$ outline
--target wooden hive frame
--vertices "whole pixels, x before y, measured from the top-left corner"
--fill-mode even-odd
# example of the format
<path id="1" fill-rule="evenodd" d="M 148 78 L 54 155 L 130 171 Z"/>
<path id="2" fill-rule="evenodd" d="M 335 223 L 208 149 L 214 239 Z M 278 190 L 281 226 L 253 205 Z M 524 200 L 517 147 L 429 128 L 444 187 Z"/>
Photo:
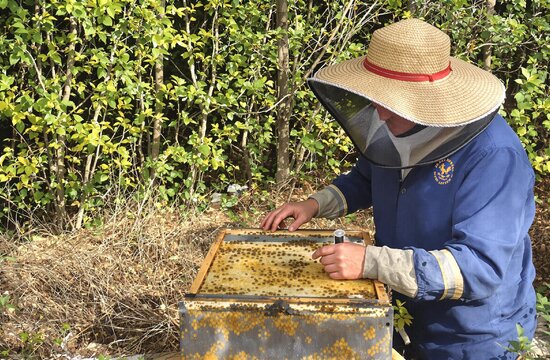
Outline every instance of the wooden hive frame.
<path id="1" fill-rule="evenodd" d="M 260 229 L 247 228 L 245 229 L 231 229 L 227 228 L 220 231 L 205 258 L 186 296 L 188 298 L 193 298 L 200 294 L 200 290 L 209 271 L 220 248 L 224 242 L 225 237 L 229 235 L 246 235 L 269 236 L 285 236 L 289 238 L 304 238 L 321 236 L 326 237 L 332 236 L 333 230 L 303 230 L 291 232 L 284 230 L 279 230 L 275 232 L 267 232 Z M 263 296 L 258 298 L 258 301 L 281 299 L 293 303 L 303 303 L 316 302 L 320 300 L 326 301 L 326 298 L 304 297 L 282 296 L 267 297 Z M 371 280 L 376 294 L 377 303 L 381 304 L 391 304 L 384 284 L 376 280 Z M 347 236 L 362 239 L 365 245 L 373 244 L 370 234 L 364 231 L 353 230 L 345 232 Z M 329 301 L 343 304 L 354 302 L 354 298 L 336 298 Z M 243 300 L 239 297 L 235 297 L 235 300 Z M 246 299 L 253 301 L 255 299 Z"/>

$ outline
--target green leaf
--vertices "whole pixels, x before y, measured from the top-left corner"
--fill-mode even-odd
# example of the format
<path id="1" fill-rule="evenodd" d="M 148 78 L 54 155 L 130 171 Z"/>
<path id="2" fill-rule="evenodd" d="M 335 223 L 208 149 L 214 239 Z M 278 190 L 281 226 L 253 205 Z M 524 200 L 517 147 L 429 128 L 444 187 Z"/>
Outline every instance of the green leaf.
<path id="1" fill-rule="evenodd" d="M 106 10 L 108 14 L 111 18 L 114 18 L 116 13 L 115 10 L 115 6 L 111 5 L 109 5 Z"/>
<path id="2" fill-rule="evenodd" d="M 9 62 L 12 66 L 18 63 L 20 59 L 20 57 L 19 55 L 15 53 L 11 53 L 9 57 Z"/>
<path id="3" fill-rule="evenodd" d="M 525 98 L 523 94 L 524 93 L 519 92 L 517 94 L 516 92 L 515 98 L 518 103 L 519 103 L 523 102 Z"/>
<path id="4" fill-rule="evenodd" d="M 104 16 L 102 20 L 102 23 L 103 25 L 111 27 L 113 24 L 112 18 L 108 16 Z"/>
<path id="5" fill-rule="evenodd" d="M 204 144 L 200 145 L 199 145 L 197 149 L 198 149 L 200 153 L 204 156 L 208 156 L 210 153 L 210 147 L 208 145 Z"/>
<path id="6" fill-rule="evenodd" d="M 16 125 L 16 128 L 19 133 L 23 133 L 24 129 L 25 129 L 25 125 L 23 121 L 19 121 Z"/>
<path id="7" fill-rule="evenodd" d="M 33 195 L 35 201 L 38 202 L 43 198 L 44 194 L 43 192 L 39 191 L 35 191 Z"/>

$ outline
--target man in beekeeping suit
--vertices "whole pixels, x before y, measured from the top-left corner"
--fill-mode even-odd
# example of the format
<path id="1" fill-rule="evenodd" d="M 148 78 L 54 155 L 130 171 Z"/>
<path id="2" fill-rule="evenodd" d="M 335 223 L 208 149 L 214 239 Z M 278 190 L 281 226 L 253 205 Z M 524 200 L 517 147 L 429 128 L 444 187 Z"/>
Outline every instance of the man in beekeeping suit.
<path id="1" fill-rule="evenodd" d="M 271 212 L 262 220 L 261 227 L 266 230 L 277 230 L 286 218 L 295 218 L 288 228 L 291 232 L 314 217 L 336 218 L 372 206 L 376 230 L 374 247 L 348 243 L 324 246 L 314 253 L 330 277 L 336 279 L 376 278 L 394 289 L 394 298 L 401 299 L 414 319 L 411 326 L 406 328 L 412 342 L 410 358 L 420 359 L 511 359 L 517 357 L 506 350 L 510 340 L 517 340 L 516 324 L 520 324 L 529 338 L 533 336 L 536 324 L 535 293 L 532 284 L 535 274 L 528 231 L 534 217 L 534 172 L 516 134 L 497 112 L 504 99 L 505 90 L 501 82 L 489 72 L 450 56 L 450 39 L 445 33 L 418 19 L 407 19 L 374 31 L 367 55 L 321 69 L 308 83 L 319 100 L 344 129 L 361 155 L 351 172 L 336 178 L 332 184 L 303 201 L 286 204 Z"/>

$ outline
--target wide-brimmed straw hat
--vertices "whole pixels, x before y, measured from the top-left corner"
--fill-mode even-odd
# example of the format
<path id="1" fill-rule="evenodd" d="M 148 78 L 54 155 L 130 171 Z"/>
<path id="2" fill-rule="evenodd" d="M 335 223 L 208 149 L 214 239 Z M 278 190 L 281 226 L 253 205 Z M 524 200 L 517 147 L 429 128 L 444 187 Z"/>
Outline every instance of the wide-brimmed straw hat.
<path id="1" fill-rule="evenodd" d="M 429 24 L 417 19 L 406 19 L 377 30 L 372 35 L 367 55 L 323 68 L 310 80 L 339 88 L 364 97 L 415 123 L 429 126 L 444 127 L 464 125 L 477 121 L 498 110 L 504 99 L 505 93 L 503 84 L 491 73 L 466 62 L 450 56 L 450 39 L 444 32 Z"/>

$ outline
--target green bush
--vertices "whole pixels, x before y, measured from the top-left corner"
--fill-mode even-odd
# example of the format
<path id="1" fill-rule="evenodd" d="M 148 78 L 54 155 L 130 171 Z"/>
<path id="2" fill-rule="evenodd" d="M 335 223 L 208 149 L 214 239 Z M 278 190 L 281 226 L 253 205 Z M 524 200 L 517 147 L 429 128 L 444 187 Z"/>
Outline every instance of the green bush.
<path id="1" fill-rule="evenodd" d="M 46 2 L 4 0 L 0 2 L 0 52 L 10 55 L 0 57 L 0 128 L 2 143 L 0 154 L 0 214 L 3 226 L 20 227 L 29 220 L 54 219 L 60 229 L 88 225 L 106 205 L 132 192 L 143 199 L 156 192 L 164 202 L 204 202 L 210 192 L 223 190 L 231 183 L 265 186 L 273 181 L 276 163 L 277 61 L 277 41 L 282 35 L 275 25 L 276 11 L 275 2 L 226 0 L 207 1 L 121 0 L 58 0 Z M 548 77 L 549 53 L 548 49 L 549 7 L 546 1 L 499 3 L 493 15 L 486 14 L 484 2 L 449 1 L 413 2 L 391 1 L 377 2 L 340 0 L 331 2 L 289 1 L 290 101 L 290 168 L 296 178 L 310 172 L 337 173 L 354 162 L 353 146 L 336 123 L 320 106 L 304 83 L 320 66 L 363 54 L 372 30 L 404 17 L 417 16 L 437 24 L 452 37 L 458 57 L 483 65 L 483 44 L 492 44 L 492 71 L 508 85 L 508 100 L 502 110 L 519 134 L 539 175 L 550 174 Z"/>

